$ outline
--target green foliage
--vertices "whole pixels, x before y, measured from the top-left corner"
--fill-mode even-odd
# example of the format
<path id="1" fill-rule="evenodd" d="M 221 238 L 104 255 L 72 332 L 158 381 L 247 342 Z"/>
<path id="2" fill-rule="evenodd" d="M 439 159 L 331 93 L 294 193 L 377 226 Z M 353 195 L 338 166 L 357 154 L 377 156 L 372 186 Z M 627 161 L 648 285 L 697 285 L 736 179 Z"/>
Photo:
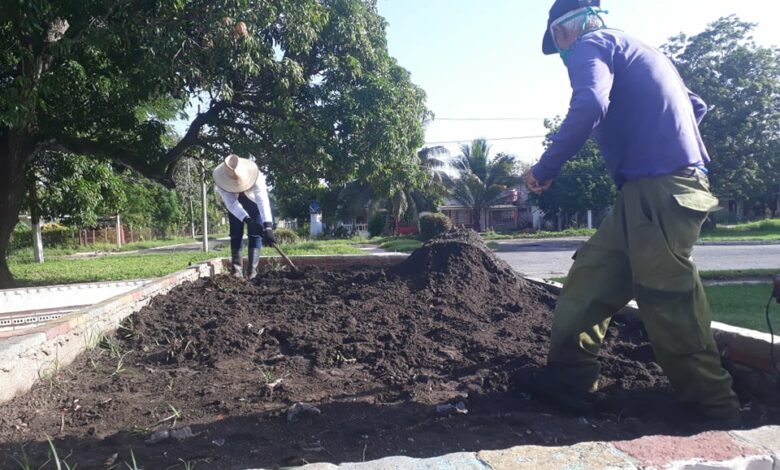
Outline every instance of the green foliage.
<path id="1" fill-rule="evenodd" d="M 607 171 L 606 167 L 596 143 L 591 139 L 582 147 L 574 157 L 564 164 L 560 173 L 549 190 L 545 191 L 541 196 L 533 194 L 529 197 L 532 203 L 540 208 L 549 219 L 560 214 L 567 218 L 575 213 L 590 210 L 598 210 L 611 206 L 614 202 L 617 190 Z M 548 138 L 545 145 L 549 146 L 550 142 L 549 137 L 555 134 L 560 126 L 560 119 L 546 121 L 545 126 L 549 129 Z"/>
<path id="2" fill-rule="evenodd" d="M 453 228 L 452 221 L 446 215 L 439 213 L 429 213 L 421 215 L 419 222 L 420 226 L 420 239 L 426 241 Z"/>
<path id="3" fill-rule="evenodd" d="M 520 175 L 520 165 L 515 156 L 504 154 L 500 154 L 493 158 L 489 155 L 490 147 L 485 139 L 476 139 L 469 145 L 461 145 L 461 155 L 455 160 L 454 164 L 459 174 L 457 178 L 444 177 L 451 196 L 472 211 L 475 231 L 481 231 L 481 219 L 483 212 L 501 201 L 504 197 L 507 189 L 521 184 L 523 180 Z"/>
<path id="4" fill-rule="evenodd" d="M 229 248 L 207 253 L 199 252 L 178 252 L 147 254 L 104 256 L 92 258 L 70 259 L 50 259 L 44 264 L 38 264 L 33 262 L 31 253 L 12 256 L 8 263 L 20 285 L 44 285 L 107 280 L 121 280 L 149 278 L 163 276 L 184 269 L 192 264 L 216 258 L 225 258 L 229 256 Z M 361 250 L 353 246 L 351 242 L 338 240 L 331 242 L 310 241 L 280 246 L 288 256 L 311 255 L 327 255 L 362 254 Z M 279 256 L 273 248 L 263 247 L 261 256 Z"/>
<path id="5" fill-rule="evenodd" d="M 736 326 L 763 332 L 768 332 L 764 311 L 772 289 L 771 283 L 767 282 L 763 284 L 748 284 L 718 285 L 704 286 L 712 311 L 714 320 Z M 776 332 L 780 323 L 780 316 L 775 313 L 772 317 Z M 777 311 L 776 305 L 772 313 Z"/>
<path id="6" fill-rule="evenodd" d="M 720 226 L 702 232 L 702 240 L 717 241 L 731 240 L 735 241 L 742 240 L 762 240 L 767 241 L 780 240 L 780 219 L 768 219 L 759 221 L 742 224 L 727 226 Z"/>
<path id="7" fill-rule="evenodd" d="M 107 215 L 116 214 L 125 203 L 124 183 L 110 164 L 87 157 L 52 151 L 46 151 L 38 154 L 29 166 L 30 179 L 34 180 L 36 185 L 36 209 L 42 219 L 63 219 L 70 226 L 78 227 L 95 225 L 99 217 Z M 28 198 L 28 206 L 34 202 Z"/>
<path id="8" fill-rule="evenodd" d="M 384 230 L 386 222 L 386 216 L 381 213 L 375 213 L 371 218 L 368 224 L 368 231 L 370 237 L 376 237 L 381 235 Z"/>
<path id="9" fill-rule="evenodd" d="M 279 228 L 274 231 L 277 242 L 281 244 L 295 244 L 300 242 L 300 238 L 297 233 L 293 230 L 288 228 Z"/>
<path id="10" fill-rule="evenodd" d="M 777 176 L 780 172 L 780 61 L 780 49 L 776 47 L 761 47 L 756 45 L 750 34 L 756 25 L 742 21 L 734 15 L 716 20 L 701 33 L 690 37 L 682 34 L 670 40 L 663 48 L 666 54 L 671 57 L 689 88 L 703 98 L 711 109 L 700 125 L 703 138 L 713 160 L 709 166 L 711 184 L 716 195 L 746 201 L 745 207 L 762 214 L 766 206 L 775 208 L 779 190 Z"/>
<path id="11" fill-rule="evenodd" d="M 393 252 L 409 253 L 421 247 L 422 246 L 422 242 L 418 240 L 410 239 L 398 239 L 394 240 L 390 240 L 383 243 L 380 246 L 382 249 Z"/>
<path id="12" fill-rule="evenodd" d="M 22 223 L 18 223 L 15 227 L 11 237 L 9 248 L 11 252 L 32 247 L 33 243 L 32 236 L 32 232 L 29 227 Z"/>
<path id="13" fill-rule="evenodd" d="M 0 119 L 0 192 L 0 251 L 5 251 L 21 202 L 26 167 L 36 150 L 44 148 L 113 161 L 170 185 L 176 162 L 199 146 L 205 157 L 220 161 L 229 150 L 242 155 L 254 155 L 274 187 L 297 179 L 310 184 L 323 180 L 336 187 L 354 180 L 387 181 L 394 175 L 410 171 L 415 152 L 423 143 L 423 123 L 428 117 L 424 92 L 411 82 L 409 74 L 387 52 L 385 24 L 373 0 L 273 0 L 265 2 L 210 0 L 149 2 L 145 0 L 70 2 L 33 1 L 3 3 L 0 18 Z M 185 114 L 191 98 L 202 102 L 185 135 L 174 139 L 165 121 L 175 114 Z M 0 257 L 0 285 L 11 282 L 4 258 Z M 176 220 L 175 211 L 169 210 L 165 216 Z"/>

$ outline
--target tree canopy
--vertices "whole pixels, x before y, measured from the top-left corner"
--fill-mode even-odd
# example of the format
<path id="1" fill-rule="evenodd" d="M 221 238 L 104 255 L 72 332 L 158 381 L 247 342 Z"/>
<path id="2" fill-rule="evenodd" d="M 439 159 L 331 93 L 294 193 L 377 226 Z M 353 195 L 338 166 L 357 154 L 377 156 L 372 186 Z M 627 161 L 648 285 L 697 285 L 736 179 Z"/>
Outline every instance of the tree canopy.
<path id="1" fill-rule="evenodd" d="M 404 170 L 423 141 L 422 124 L 427 115 L 424 92 L 412 83 L 409 75 L 387 52 L 384 20 L 378 15 L 375 0 L 243 0 L 81 1 L 11 0 L 0 5 L 0 249 L 4 253 L 24 195 L 23 174 L 34 155 L 43 150 L 58 150 L 63 155 L 90 155 L 127 166 L 146 176 L 171 185 L 176 162 L 196 146 L 204 150 L 206 158 L 221 159 L 228 151 L 256 158 L 260 167 L 268 172 L 272 184 L 295 178 L 311 182 L 321 179 L 338 184 L 360 178 L 370 182 Z M 193 99 L 201 104 L 182 137 L 171 140 L 165 120 L 190 109 Z M 0 257 L 0 287 L 12 281 L 4 257 Z"/>
<path id="2" fill-rule="evenodd" d="M 540 196 L 531 195 L 532 200 L 544 212 L 547 217 L 554 217 L 560 215 L 567 217 L 582 211 L 603 209 L 613 204 L 616 196 L 616 187 L 609 176 L 597 144 L 592 140 L 588 140 L 575 156 L 564 164 L 560 173 L 551 187 Z M 546 120 L 545 125 L 548 130 L 548 137 L 556 133 L 560 125 L 560 119 Z M 550 141 L 546 140 L 545 146 L 549 145 Z"/>
<path id="3" fill-rule="evenodd" d="M 474 230 L 481 231 L 481 220 L 484 210 L 496 204 L 505 197 L 506 190 L 522 183 L 523 179 L 520 175 L 519 163 L 514 155 L 499 154 L 494 157 L 490 156 L 490 147 L 485 139 L 475 139 L 470 145 L 461 145 L 461 154 L 454 161 L 455 168 L 458 172 L 457 177 L 449 179 L 447 185 L 453 198 L 472 211 Z"/>
<path id="4" fill-rule="evenodd" d="M 765 204 L 773 206 L 779 190 L 780 160 L 780 50 L 776 47 L 763 47 L 756 45 L 750 34 L 756 25 L 742 21 L 734 15 L 716 20 L 700 33 L 693 36 L 677 35 L 662 48 L 676 65 L 688 87 L 702 97 L 709 106 L 709 112 L 700 126 L 703 138 L 711 155 L 710 179 L 715 195 L 745 201 L 760 208 Z"/>

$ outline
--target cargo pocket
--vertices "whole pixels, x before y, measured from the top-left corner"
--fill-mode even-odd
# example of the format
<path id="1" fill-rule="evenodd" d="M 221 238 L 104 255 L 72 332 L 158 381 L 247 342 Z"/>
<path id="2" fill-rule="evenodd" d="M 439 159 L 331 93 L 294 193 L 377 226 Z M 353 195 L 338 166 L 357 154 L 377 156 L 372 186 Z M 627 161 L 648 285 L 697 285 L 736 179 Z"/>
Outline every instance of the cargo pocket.
<path id="1" fill-rule="evenodd" d="M 631 262 L 631 269 L 635 283 L 652 290 L 678 293 L 691 291 L 695 285 L 692 262 L 686 258 L 690 255 L 679 254 L 674 250 L 660 226 L 655 223 L 648 221 L 631 228 L 629 257 Z"/>
<path id="2" fill-rule="evenodd" d="M 686 292 L 678 292 L 660 291 L 637 286 L 635 291 L 640 311 L 640 316 L 649 333 L 653 348 L 672 355 L 687 355 L 705 350 L 708 344 L 709 326 L 710 319 L 706 312 L 707 307 L 706 300 L 698 297 L 702 294 L 696 289 Z"/>
<path id="3" fill-rule="evenodd" d="M 707 192 L 703 191 L 692 191 L 679 194 L 674 194 L 673 197 L 680 207 L 705 214 L 719 210 L 720 210 L 718 199 Z"/>
<path id="4" fill-rule="evenodd" d="M 670 247 L 676 253 L 684 257 L 692 256 L 693 247 L 700 235 L 701 228 L 709 213 L 720 209 L 718 199 L 710 194 L 708 190 L 702 189 L 688 188 L 687 191 L 671 195 L 678 210 L 672 214 L 673 217 L 667 219 L 668 230 L 674 235 L 670 237 Z"/>

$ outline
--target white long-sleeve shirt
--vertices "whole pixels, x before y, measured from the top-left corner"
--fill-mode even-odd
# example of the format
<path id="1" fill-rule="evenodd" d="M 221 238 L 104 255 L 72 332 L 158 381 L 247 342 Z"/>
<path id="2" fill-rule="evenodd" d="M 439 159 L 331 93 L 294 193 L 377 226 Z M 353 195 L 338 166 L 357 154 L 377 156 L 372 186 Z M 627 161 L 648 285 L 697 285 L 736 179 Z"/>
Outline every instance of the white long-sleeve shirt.
<path id="1" fill-rule="evenodd" d="M 266 182 L 266 177 L 261 171 L 255 184 L 247 190 L 243 192 L 250 200 L 257 204 L 261 218 L 263 223 L 273 221 Z M 234 193 L 225 191 L 217 186 L 216 188 L 225 205 L 229 212 L 242 221 L 249 215 L 240 203 L 239 198 L 240 193 Z"/>

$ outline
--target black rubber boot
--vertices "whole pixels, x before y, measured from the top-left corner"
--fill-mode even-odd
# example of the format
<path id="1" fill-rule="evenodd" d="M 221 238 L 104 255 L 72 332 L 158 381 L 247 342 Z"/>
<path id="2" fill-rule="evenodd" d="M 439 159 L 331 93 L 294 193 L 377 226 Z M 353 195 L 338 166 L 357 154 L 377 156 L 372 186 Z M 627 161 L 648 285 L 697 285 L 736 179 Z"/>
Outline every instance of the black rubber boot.
<path id="1" fill-rule="evenodd" d="M 232 276 L 243 279 L 243 259 L 241 251 L 231 251 L 231 272 Z"/>
<path id="2" fill-rule="evenodd" d="M 593 411 L 594 407 L 594 394 L 581 391 L 565 383 L 559 376 L 559 372 L 548 366 L 542 368 L 533 374 L 530 385 L 533 395 L 539 400 L 558 405 L 572 412 L 579 413 L 588 413 Z"/>
<path id="3" fill-rule="evenodd" d="M 257 277 L 258 271 L 259 258 L 260 250 L 258 249 L 250 249 L 248 256 L 248 269 L 249 273 L 248 278 L 250 281 L 255 279 Z"/>

